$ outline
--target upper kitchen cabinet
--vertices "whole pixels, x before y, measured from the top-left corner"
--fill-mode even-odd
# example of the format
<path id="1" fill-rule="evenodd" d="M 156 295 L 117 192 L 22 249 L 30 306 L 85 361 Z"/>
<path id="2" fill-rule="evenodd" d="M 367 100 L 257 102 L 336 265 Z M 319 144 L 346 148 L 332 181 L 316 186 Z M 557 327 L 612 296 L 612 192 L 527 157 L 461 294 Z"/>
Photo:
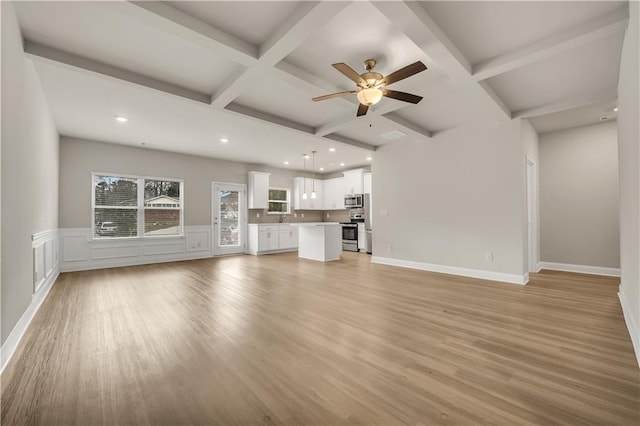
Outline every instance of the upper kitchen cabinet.
<path id="1" fill-rule="evenodd" d="M 363 193 L 367 194 L 371 194 L 372 190 L 372 176 L 371 172 L 365 172 L 363 176 Z"/>
<path id="2" fill-rule="evenodd" d="M 345 193 L 344 186 L 344 178 L 334 178 L 322 181 L 323 185 L 323 210 L 335 210 L 344 209 L 344 197 Z"/>
<path id="3" fill-rule="evenodd" d="M 295 210 L 323 210 L 323 184 L 321 180 L 301 177 L 294 178 L 293 205 Z M 312 193 L 315 189 L 316 194 L 316 198 L 312 198 Z M 307 196 L 305 200 L 303 196 L 304 192 L 306 192 Z"/>
<path id="4" fill-rule="evenodd" d="M 252 171 L 248 173 L 248 209 L 268 209 L 269 178 L 269 173 Z"/>
<path id="5" fill-rule="evenodd" d="M 360 194 L 364 193 L 364 179 L 365 169 L 357 169 L 343 172 L 344 178 L 344 188 L 345 194 Z"/>

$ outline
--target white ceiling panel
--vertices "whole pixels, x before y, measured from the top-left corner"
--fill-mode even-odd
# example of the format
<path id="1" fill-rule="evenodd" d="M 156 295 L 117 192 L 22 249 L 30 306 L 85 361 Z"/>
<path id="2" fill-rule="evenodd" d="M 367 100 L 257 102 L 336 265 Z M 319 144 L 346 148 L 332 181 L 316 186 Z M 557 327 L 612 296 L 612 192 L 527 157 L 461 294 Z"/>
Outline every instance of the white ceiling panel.
<path id="1" fill-rule="evenodd" d="M 206 105 L 127 83 L 43 61 L 34 61 L 59 132 L 63 135 L 136 146 L 140 146 L 144 142 L 150 148 L 281 167 L 285 167 L 283 161 L 291 161 L 291 168 L 298 169 L 295 161 L 301 153 L 319 150 L 318 162 L 329 162 L 327 149 L 329 145 L 338 146 L 346 163 L 351 165 L 366 164 L 367 151 L 340 143 L 324 140 L 260 121 L 251 120 L 232 113 L 213 109 Z M 123 115 L 130 120 L 126 123 L 119 123 L 114 120 L 114 115 Z M 225 136 L 231 142 L 224 144 L 218 140 Z"/>
<path id="2" fill-rule="evenodd" d="M 623 33 L 575 49 L 562 55 L 549 58 L 545 60 L 528 65 L 487 80 L 489 84 L 512 111 L 519 111 L 547 104 L 551 104 L 573 99 L 578 99 L 600 94 L 607 94 L 612 98 L 616 97 Z"/>
<path id="3" fill-rule="evenodd" d="M 290 17 L 303 2 L 295 1 L 169 1 L 169 5 L 237 38 L 258 47 L 271 36 L 286 19 Z"/>
<path id="4" fill-rule="evenodd" d="M 427 98 L 417 105 L 405 108 L 396 112 L 397 115 L 406 120 L 430 131 L 437 132 L 472 122 L 493 119 L 490 112 L 486 107 L 487 101 L 476 85 L 463 86 L 437 97 Z"/>
<path id="5" fill-rule="evenodd" d="M 129 16 L 112 7 L 110 2 L 16 2 L 15 7 L 23 34 L 26 39 L 113 66 L 147 76 L 202 93 L 211 94 L 240 70 L 239 66 L 216 55 L 213 51 L 146 24 L 133 16 Z"/>
<path id="6" fill-rule="evenodd" d="M 610 101 L 599 102 L 595 104 L 547 115 L 536 117 L 530 119 L 531 123 L 538 133 L 543 133 L 566 129 L 581 126 L 616 120 L 617 116 L 615 109 L 616 103 L 615 99 Z"/>
<path id="7" fill-rule="evenodd" d="M 290 54 L 285 60 L 308 72 L 317 76 L 344 90 L 348 90 L 354 88 L 354 83 L 331 66 L 332 63 L 344 62 L 360 73 L 365 71 L 363 61 L 370 58 L 377 60 L 376 71 L 384 75 L 391 73 L 397 69 L 419 60 L 423 61 L 430 69 L 420 75 L 424 79 L 437 79 L 443 76 L 444 72 L 396 26 L 395 26 L 373 6 L 366 2 L 354 2 L 322 27 L 318 33 L 311 37 Z M 398 83 L 390 88 L 404 87 Z M 409 83 L 415 77 L 410 77 L 405 83 Z"/>
<path id="8" fill-rule="evenodd" d="M 618 8 L 627 2 L 609 1 L 487 1 L 429 1 L 420 3 L 472 65 L 534 42 Z"/>
<path id="9" fill-rule="evenodd" d="M 233 102 L 280 117 L 315 128 L 323 124 L 334 120 L 345 114 L 355 113 L 356 105 L 351 108 L 343 103 L 329 101 L 315 102 L 310 99 L 318 94 L 310 90 L 305 90 L 291 85 L 278 79 L 272 75 L 264 75 L 251 89 L 244 92 Z"/>

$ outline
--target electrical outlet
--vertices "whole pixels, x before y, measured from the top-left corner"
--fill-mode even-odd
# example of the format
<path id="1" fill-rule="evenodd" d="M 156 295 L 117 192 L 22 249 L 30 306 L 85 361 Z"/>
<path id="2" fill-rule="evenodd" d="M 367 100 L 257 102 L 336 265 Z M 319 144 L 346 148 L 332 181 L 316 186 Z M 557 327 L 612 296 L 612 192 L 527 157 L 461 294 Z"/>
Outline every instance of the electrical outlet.
<path id="1" fill-rule="evenodd" d="M 304 213 L 301 213 L 301 218 L 304 218 Z"/>
<path id="2" fill-rule="evenodd" d="M 256 213 L 256 218 L 259 218 L 260 217 L 260 213 Z"/>
<path id="3" fill-rule="evenodd" d="M 326 215 L 327 218 L 330 218 L 330 214 L 328 212 Z"/>
<path id="4" fill-rule="evenodd" d="M 294 213 L 294 218 L 297 218 L 297 213 Z"/>
<path id="5" fill-rule="evenodd" d="M 388 244 L 388 250 L 391 254 L 392 250 L 392 245 L 390 244 Z"/>
<path id="6" fill-rule="evenodd" d="M 486 254 L 486 258 L 487 262 L 491 263 L 492 261 L 493 263 L 493 253 L 489 252 L 487 253 Z"/>

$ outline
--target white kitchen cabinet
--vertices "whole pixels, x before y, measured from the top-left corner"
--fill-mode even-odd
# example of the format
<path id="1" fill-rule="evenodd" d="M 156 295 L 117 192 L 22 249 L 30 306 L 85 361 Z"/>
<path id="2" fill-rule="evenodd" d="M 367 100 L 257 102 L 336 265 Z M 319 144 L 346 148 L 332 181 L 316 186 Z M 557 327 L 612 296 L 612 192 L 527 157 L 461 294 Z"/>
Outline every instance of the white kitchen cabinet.
<path id="1" fill-rule="evenodd" d="M 248 173 L 248 209 L 268 209 L 269 176 L 271 174 L 261 172 L 252 171 Z"/>
<path id="2" fill-rule="evenodd" d="M 298 247 L 298 227 L 289 225 L 279 225 L 279 250 L 288 249 L 294 249 Z"/>
<path id="3" fill-rule="evenodd" d="M 335 210 L 344 209 L 344 178 L 335 178 L 322 181 L 323 185 L 323 210 Z"/>
<path id="4" fill-rule="evenodd" d="M 363 193 L 367 194 L 371 194 L 372 192 L 372 176 L 371 172 L 367 172 L 363 174 Z"/>
<path id="5" fill-rule="evenodd" d="M 295 210 L 323 210 L 323 184 L 321 180 L 309 178 L 295 177 L 294 180 L 294 184 L 293 205 Z M 311 198 L 311 193 L 315 187 L 316 197 L 315 199 Z M 303 194 L 306 188 L 307 200 L 303 199 Z"/>
<path id="6" fill-rule="evenodd" d="M 362 194 L 364 189 L 364 169 L 357 169 L 343 172 L 344 178 L 344 186 L 345 194 Z"/>
<path id="7" fill-rule="evenodd" d="M 289 224 L 248 224 L 248 247 L 247 252 L 251 254 L 262 254 L 275 252 L 294 251 L 298 248 L 298 228 Z"/>

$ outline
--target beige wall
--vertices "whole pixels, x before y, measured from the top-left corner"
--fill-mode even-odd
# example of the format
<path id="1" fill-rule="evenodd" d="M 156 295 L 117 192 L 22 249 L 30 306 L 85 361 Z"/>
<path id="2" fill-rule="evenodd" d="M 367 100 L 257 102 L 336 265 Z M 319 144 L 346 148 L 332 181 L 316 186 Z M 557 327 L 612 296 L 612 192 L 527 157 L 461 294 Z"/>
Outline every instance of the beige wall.
<path id="1" fill-rule="evenodd" d="M 640 364 L 640 198 L 640 110 L 639 106 L 640 88 L 639 81 L 640 69 L 639 62 L 640 42 L 640 2 L 629 2 L 630 17 L 622 51 L 621 68 L 618 87 L 618 126 L 620 205 L 620 253 L 621 281 L 620 296 L 628 308 L 627 322 L 635 345 L 636 355 Z"/>
<path id="2" fill-rule="evenodd" d="M 619 268 L 619 220 L 617 134 L 615 121 L 543 134 L 540 137 L 541 261 L 546 262 Z"/>
<path id="3" fill-rule="evenodd" d="M 58 135 L 32 63 L 24 57 L 21 36 L 12 3 L 2 1 L 2 11 L 2 145 L 1 150 L 2 240 L 1 339 L 3 344 L 32 300 L 33 288 L 32 234 L 58 228 Z"/>
<path id="4" fill-rule="evenodd" d="M 373 255 L 379 257 L 521 275 L 525 272 L 523 266 L 524 166 L 521 119 L 498 123 L 494 122 L 454 129 L 437 135 L 428 142 L 400 142 L 381 146 L 375 155 L 373 181 L 375 203 L 374 218 Z M 493 263 L 486 259 L 486 253 L 493 253 Z M 387 210 L 388 216 L 380 216 L 380 210 Z"/>
<path id="5" fill-rule="evenodd" d="M 248 164 L 112 144 L 62 137 L 60 145 L 60 228 L 74 228 L 89 227 L 91 218 L 91 172 L 101 172 L 184 179 L 185 225 L 211 225 L 211 182 L 216 181 L 221 182 L 246 184 L 249 170 L 270 172 L 270 186 L 293 189 L 293 179 L 299 172 Z M 323 221 L 323 213 L 318 211 L 300 211 L 297 218 L 290 214 L 285 218 L 286 222 L 308 221 Z M 250 210 L 248 219 L 250 223 L 262 223 L 277 222 L 280 217 L 266 214 L 266 210 Z M 305 213 L 304 219 L 300 213 Z"/>

